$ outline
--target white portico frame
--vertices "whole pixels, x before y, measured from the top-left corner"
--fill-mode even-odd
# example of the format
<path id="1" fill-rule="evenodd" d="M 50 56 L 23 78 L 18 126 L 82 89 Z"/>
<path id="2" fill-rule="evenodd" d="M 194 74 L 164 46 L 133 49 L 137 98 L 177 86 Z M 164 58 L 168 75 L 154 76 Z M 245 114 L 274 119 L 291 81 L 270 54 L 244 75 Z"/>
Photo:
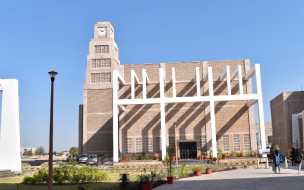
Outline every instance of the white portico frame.
<path id="1" fill-rule="evenodd" d="M 292 114 L 292 138 L 293 148 L 299 148 L 301 147 L 300 136 L 300 128 L 299 124 L 298 119 L 302 119 L 302 126 L 304 126 L 303 117 L 304 119 L 304 110 L 301 110 L 303 111 L 297 114 Z M 303 142 L 302 142 L 304 146 L 304 139 L 303 137 Z M 302 130 L 302 131 L 304 135 L 304 130 Z"/>
<path id="2" fill-rule="evenodd" d="M 235 69 L 230 76 L 230 67 L 227 65 L 220 77 L 220 81 L 224 81 L 226 79 L 227 83 L 228 95 L 214 95 L 213 90 L 213 84 L 212 67 L 208 67 L 202 78 L 199 73 L 199 66 L 195 70 L 194 80 L 197 85 L 197 96 L 191 97 L 176 97 L 176 91 L 175 68 L 172 68 L 172 77 L 173 97 L 165 97 L 164 91 L 165 77 L 163 68 L 159 69 L 160 98 L 146 98 L 146 84 L 149 84 L 149 79 L 145 69 L 142 70 L 142 84 L 139 80 L 134 70 L 131 70 L 131 99 L 119 99 L 118 96 L 119 84 L 126 85 L 125 81 L 116 69 L 113 72 L 113 162 L 118 162 L 119 155 L 118 132 L 118 110 L 124 111 L 124 105 L 149 104 L 160 104 L 161 124 L 162 159 L 163 161 L 166 154 L 166 137 L 167 139 L 165 120 L 165 103 L 177 103 L 200 102 L 210 102 L 210 119 L 211 125 L 212 147 L 212 151 L 213 157 L 217 157 L 216 140 L 215 112 L 214 105 L 214 101 L 234 101 L 247 100 L 247 106 L 250 107 L 256 103 L 258 103 L 259 120 L 260 124 L 261 138 L 262 149 L 266 149 L 264 118 L 264 117 L 261 82 L 260 67 L 260 64 L 255 64 L 246 75 L 242 78 L 241 65 L 238 65 L 236 69 Z M 256 84 L 257 94 L 243 94 L 243 80 L 249 80 L 254 74 L 256 77 Z M 208 81 L 209 95 L 203 97 L 200 93 L 200 85 L 201 77 L 203 81 Z M 135 99 L 135 83 L 143 85 L 143 99 Z M 231 83 L 236 77 L 239 82 L 239 94 L 231 95 Z"/>

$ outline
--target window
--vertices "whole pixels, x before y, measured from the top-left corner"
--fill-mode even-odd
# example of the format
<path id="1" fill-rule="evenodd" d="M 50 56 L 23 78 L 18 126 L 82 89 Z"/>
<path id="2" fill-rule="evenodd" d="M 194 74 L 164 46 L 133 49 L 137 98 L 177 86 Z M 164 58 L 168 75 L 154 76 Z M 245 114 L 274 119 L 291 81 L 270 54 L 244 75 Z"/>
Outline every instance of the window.
<path id="1" fill-rule="evenodd" d="M 91 73 L 91 83 L 100 83 L 111 82 L 111 74 L 110 72 L 108 73 Z"/>
<path id="2" fill-rule="evenodd" d="M 109 53 L 109 46 L 107 45 L 96 45 L 95 48 L 95 53 Z"/>
<path id="3" fill-rule="evenodd" d="M 146 152 L 148 153 L 152 153 L 153 152 L 152 145 L 152 138 L 146 138 Z"/>
<path id="4" fill-rule="evenodd" d="M 250 149 L 250 139 L 249 134 L 245 134 L 244 137 L 244 147 L 245 151 L 251 150 Z"/>
<path id="5" fill-rule="evenodd" d="M 131 138 L 127 138 L 126 141 L 126 153 L 131 153 L 132 151 Z"/>
<path id="6" fill-rule="evenodd" d="M 236 151 L 240 151 L 240 143 L 239 136 L 240 135 L 236 134 L 234 136 L 233 134 L 234 142 L 234 150 Z"/>
<path id="7" fill-rule="evenodd" d="M 206 137 L 207 136 L 203 135 L 201 137 L 201 148 L 202 152 L 206 152 L 207 151 L 206 142 Z"/>
<path id="8" fill-rule="evenodd" d="M 142 139 L 140 138 L 136 138 L 136 153 L 141 153 L 142 151 Z"/>
<path id="9" fill-rule="evenodd" d="M 223 138 L 223 148 L 225 152 L 229 152 L 230 151 L 229 140 L 229 135 L 224 135 Z"/>
<path id="10" fill-rule="evenodd" d="M 169 137 L 169 145 L 170 147 L 175 146 L 175 137 Z"/>
<path id="11" fill-rule="evenodd" d="M 109 53 L 109 46 L 107 45 L 102 45 L 102 53 Z"/>
<path id="12" fill-rule="evenodd" d="M 162 152 L 162 148 L 161 144 L 162 146 L 161 142 L 161 138 L 160 137 L 156 137 L 156 149 L 158 150 L 156 150 L 158 154 L 161 154 Z"/>
<path id="13" fill-rule="evenodd" d="M 111 67 L 111 60 L 110 58 L 106 58 L 104 59 L 93 59 L 92 62 L 92 68 L 96 68 L 107 67 Z"/>

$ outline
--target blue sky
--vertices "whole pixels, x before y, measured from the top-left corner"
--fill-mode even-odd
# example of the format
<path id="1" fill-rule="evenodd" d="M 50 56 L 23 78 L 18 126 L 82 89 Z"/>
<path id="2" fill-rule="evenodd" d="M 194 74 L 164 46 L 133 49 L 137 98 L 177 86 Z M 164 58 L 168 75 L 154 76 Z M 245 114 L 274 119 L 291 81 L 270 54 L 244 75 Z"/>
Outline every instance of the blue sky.
<path id="1" fill-rule="evenodd" d="M 54 151 L 67 150 L 72 146 L 78 146 L 78 105 L 83 103 L 83 85 L 85 81 L 85 74 L 89 43 L 93 36 L 93 27 L 97 22 L 110 21 L 115 29 L 115 40 L 120 50 L 120 60 L 122 64 L 130 64 L 210 60 L 226 60 L 251 59 L 251 66 L 255 63 L 261 63 L 262 84 L 264 103 L 265 121 L 271 122 L 269 101 L 283 91 L 291 91 L 303 84 L 304 56 L 303 52 L 304 48 L 304 1 L 281 1 L 275 0 L 261 1 L 227 0 L 217 1 L 124 1 L 44 1 L 33 0 L 29 1 L 1 1 L 0 6 L 0 79 L 17 78 L 19 82 L 21 146 L 32 147 L 43 146 L 48 152 L 50 91 L 50 81 L 47 71 L 54 70 L 59 72 L 55 82 L 54 133 Z"/>

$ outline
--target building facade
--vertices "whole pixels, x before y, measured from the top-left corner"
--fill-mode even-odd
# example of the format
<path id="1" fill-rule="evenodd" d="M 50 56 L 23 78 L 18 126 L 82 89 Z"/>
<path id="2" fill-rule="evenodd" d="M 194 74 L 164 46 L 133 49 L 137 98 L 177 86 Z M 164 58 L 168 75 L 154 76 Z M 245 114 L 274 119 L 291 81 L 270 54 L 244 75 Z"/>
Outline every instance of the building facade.
<path id="1" fill-rule="evenodd" d="M 304 110 L 304 91 L 294 91 L 292 92 L 283 92 L 276 97 L 270 101 L 273 133 L 273 137 L 274 145 L 278 145 L 281 151 L 286 152 L 293 148 L 299 148 L 303 147 L 303 129 L 302 118 L 299 118 L 299 131 L 296 135 L 300 138 L 298 143 L 293 139 L 294 135 L 292 126 L 293 122 L 293 114 L 298 114 Z"/>
<path id="2" fill-rule="evenodd" d="M 128 65 L 120 65 L 118 47 L 114 40 L 114 30 L 110 22 L 99 22 L 94 27 L 94 37 L 89 44 L 89 54 L 87 58 L 86 83 L 84 87 L 84 102 L 79 107 L 79 154 L 107 154 L 113 158 L 113 151 L 117 150 L 120 157 L 127 155 L 134 157 L 141 156 L 144 151 L 149 157 L 158 152 L 164 158 L 164 145 L 174 145 L 175 137 L 179 148 L 179 155 L 180 159 L 197 158 L 197 147 L 201 147 L 203 152 L 209 151 L 213 145 L 212 140 L 213 133 L 217 148 L 221 148 L 223 152 L 257 150 L 256 135 L 256 128 L 253 104 L 258 102 L 258 98 L 252 91 L 252 83 L 251 78 L 255 71 L 250 66 L 250 60 L 208 61 L 181 62 L 146 64 Z M 194 97 L 211 97 L 227 97 L 227 101 L 220 100 L 212 102 L 206 101 L 195 101 L 167 103 L 163 102 L 153 103 L 134 103 L 134 100 L 160 101 L 172 97 L 178 100 L 182 98 L 188 99 Z M 130 100 L 131 104 L 127 103 L 120 105 L 112 100 L 117 86 L 119 90 L 117 92 L 118 101 Z M 124 82 L 117 85 L 117 74 L 119 80 Z M 264 125 L 264 119 L 260 116 L 260 122 Z M 208 74 L 208 78 L 211 83 L 203 78 Z M 162 74 L 164 83 L 160 82 Z M 210 85 L 214 85 L 211 93 Z M 113 106 L 118 105 L 119 111 Z M 263 116 L 262 105 L 260 110 Z M 261 91 L 259 98 L 261 104 Z M 174 79 L 171 78 L 175 72 Z M 118 156 L 114 154 L 115 159 Z M 213 128 L 216 133 L 212 132 Z M 176 135 L 175 129 L 176 122 Z"/>
<path id="3" fill-rule="evenodd" d="M 272 123 L 270 122 L 266 122 L 264 123 L 265 129 L 265 137 L 267 138 L 265 138 L 267 145 L 268 143 L 273 145 L 273 138 Z M 257 130 L 260 135 L 260 128 L 259 123 L 256 123 L 256 132 Z"/>

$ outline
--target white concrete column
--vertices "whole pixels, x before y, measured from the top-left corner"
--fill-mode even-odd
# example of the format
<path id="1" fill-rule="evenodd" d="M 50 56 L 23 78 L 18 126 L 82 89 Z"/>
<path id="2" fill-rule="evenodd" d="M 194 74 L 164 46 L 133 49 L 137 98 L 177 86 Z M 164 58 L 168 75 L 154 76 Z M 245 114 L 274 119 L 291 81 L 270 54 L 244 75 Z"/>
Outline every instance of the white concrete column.
<path id="1" fill-rule="evenodd" d="M 255 71 L 256 83 L 256 87 L 258 98 L 258 109 L 259 117 L 260 129 L 261 143 L 262 149 L 266 149 L 266 145 L 265 130 L 264 112 L 263 107 L 262 89 L 261 82 L 260 65 L 261 64 L 255 64 Z"/>
<path id="2" fill-rule="evenodd" d="M 131 99 L 135 99 L 135 71 L 133 70 L 131 70 Z"/>
<path id="3" fill-rule="evenodd" d="M 161 129 L 162 149 L 162 160 L 164 160 L 166 153 L 166 130 L 165 115 L 165 111 L 164 94 L 164 72 L 163 68 L 161 68 L 159 69 L 160 85 L 160 97 L 161 101 L 160 105 L 161 119 Z"/>
<path id="4" fill-rule="evenodd" d="M 213 157 L 217 157 L 216 139 L 216 135 L 215 120 L 215 112 L 214 105 L 213 94 L 214 96 L 213 89 L 213 80 L 212 67 L 208 67 L 208 84 L 209 88 L 210 104 L 210 119 L 211 127 L 212 145 L 212 153 Z"/>
<path id="5" fill-rule="evenodd" d="M 238 67 L 238 75 L 239 85 L 239 89 L 240 95 L 243 95 L 243 89 L 242 74 L 241 65 L 238 65 L 237 69 Z"/>
<path id="6" fill-rule="evenodd" d="M 143 87 L 142 85 L 143 89 L 143 99 L 146 99 L 146 77 L 147 73 L 146 75 L 146 69 L 142 69 L 142 81 L 143 85 L 142 83 Z"/>
<path id="7" fill-rule="evenodd" d="M 299 120 L 298 114 L 292 114 L 292 142 L 297 145 L 299 145 L 300 141 L 299 126 L 298 118 Z M 293 147 L 296 148 L 298 147 Z"/>
<path id="8" fill-rule="evenodd" d="M 175 73 L 175 69 L 176 68 L 172 67 L 172 82 L 173 94 L 173 98 L 177 97 L 176 96 L 176 84 Z"/>
<path id="9" fill-rule="evenodd" d="M 117 102 L 118 98 L 118 72 L 117 70 L 113 70 L 113 162 L 118 162 L 119 160 L 119 155 L 118 148 L 119 150 L 118 137 L 118 113 L 119 115 L 118 110 Z M 134 78 L 133 76 L 132 78 Z"/>
<path id="10" fill-rule="evenodd" d="M 1 128 L 0 151 L 0 169 L 8 169 L 17 172 L 21 172 L 20 144 L 20 134 L 19 111 L 19 99 L 18 84 L 18 80 L 14 79 L 0 80 L 0 91 L 2 91 L 2 101 L 1 124 Z"/>
<path id="11" fill-rule="evenodd" d="M 195 74 L 196 72 L 195 77 L 195 79 L 197 87 L 197 96 L 200 97 L 201 96 L 200 93 L 200 78 L 199 71 L 199 67 L 196 67 Z"/>
<path id="12" fill-rule="evenodd" d="M 228 95 L 231 95 L 231 89 L 230 74 L 230 67 L 228 66 L 226 66 L 226 73 L 227 85 Z"/>

